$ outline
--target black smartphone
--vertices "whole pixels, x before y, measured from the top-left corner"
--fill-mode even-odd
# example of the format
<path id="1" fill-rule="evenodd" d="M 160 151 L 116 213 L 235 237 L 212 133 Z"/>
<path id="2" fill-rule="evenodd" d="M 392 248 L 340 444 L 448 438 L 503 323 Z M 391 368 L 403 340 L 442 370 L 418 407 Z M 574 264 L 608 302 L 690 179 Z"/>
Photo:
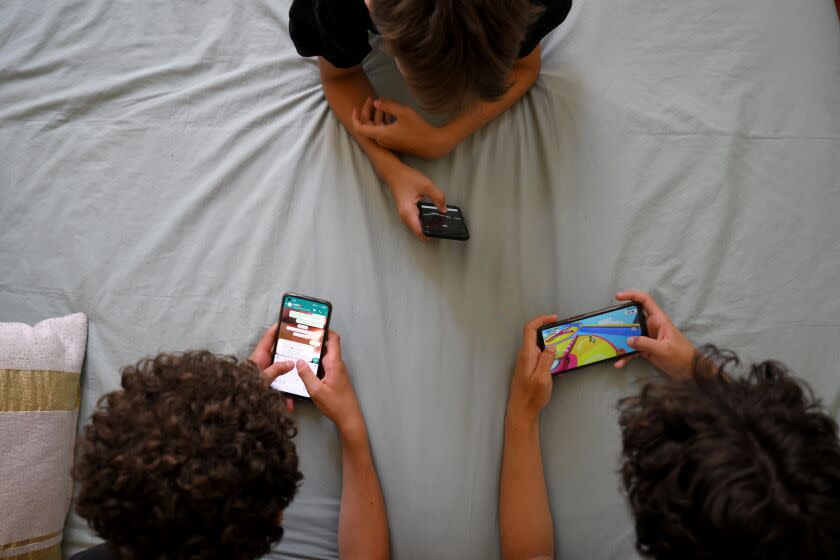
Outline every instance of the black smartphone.
<path id="1" fill-rule="evenodd" d="M 542 326 L 538 332 L 538 345 L 542 351 L 547 347 L 554 349 L 555 357 L 551 367 L 551 374 L 556 375 L 600 363 L 614 360 L 637 353 L 626 344 L 629 337 L 647 335 L 645 317 L 641 305 L 632 302 L 572 317 Z"/>
<path id="2" fill-rule="evenodd" d="M 462 213 L 459 207 L 450 205 L 447 206 L 447 212 L 443 215 L 433 203 L 425 202 L 417 202 L 419 211 L 422 230 L 424 234 L 429 237 L 441 238 L 457 240 L 468 240 L 470 236 Z"/>
<path id="3" fill-rule="evenodd" d="M 292 293 L 286 293 L 283 297 L 278 323 L 279 327 L 273 349 L 273 362 L 304 360 L 318 377 L 323 377 L 321 363 L 326 352 L 327 336 L 333 306 L 327 301 Z M 302 398 L 311 398 L 295 367 L 293 370 L 276 378 L 270 387 L 292 396 Z"/>

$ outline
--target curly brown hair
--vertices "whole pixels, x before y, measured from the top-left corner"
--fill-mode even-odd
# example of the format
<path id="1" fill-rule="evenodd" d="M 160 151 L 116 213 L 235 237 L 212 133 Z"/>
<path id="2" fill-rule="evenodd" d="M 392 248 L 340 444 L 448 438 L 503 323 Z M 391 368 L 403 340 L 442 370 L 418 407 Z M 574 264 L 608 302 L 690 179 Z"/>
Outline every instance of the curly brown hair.
<path id="1" fill-rule="evenodd" d="M 280 514 L 291 503 L 302 477 L 292 439 L 297 431 L 279 392 L 270 390 L 257 365 L 203 351 L 162 355 L 142 360 L 122 371 L 122 388 L 101 397 L 80 441 L 73 473 L 80 485 L 76 509 L 121 558 L 183 560 L 217 558 L 249 560 L 269 552 L 271 544 L 281 539 Z"/>
<path id="2" fill-rule="evenodd" d="M 690 380 L 661 379 L 648 383 L 637 396 L 625 398 L 619 404 L 623 449 L 621 473 L 635 521 L 638 552 L 655 559 L 836 558 L 840 556 L 840 452 L 837 423 L 824 412 L 807 384 L 790 377 L 785 366 L 772 360 L 752 365 L 746 375 L 735 380 L 728 375 L 739 364 L 736 355 L 705 346 L 695 360 L 695 377 Z"/>

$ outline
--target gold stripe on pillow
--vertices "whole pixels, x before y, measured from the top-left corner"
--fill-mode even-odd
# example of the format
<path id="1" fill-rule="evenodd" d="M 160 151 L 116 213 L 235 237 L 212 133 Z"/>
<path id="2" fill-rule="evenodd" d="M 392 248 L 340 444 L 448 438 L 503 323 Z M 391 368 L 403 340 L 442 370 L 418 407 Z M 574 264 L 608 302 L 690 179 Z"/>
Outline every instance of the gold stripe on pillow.
<path id="1" fill-rule="evenodd" d="M 80 397 L 79 391 L 80 373 L 49 370 L 0 369 L 0 412 L 75 410 L 79 407 Z"/>
<path id="2" fill-rule="evenodd" d="M 60 542 L 43 549 L 26 552 L 15 556 L 7 557 L 3 560 L 62 560 L 61 547 Z"/>
<path id="3" fill-rule="evenodd" d="M 58 531 L 37 537 L 34 537 L 18 541 L 12 542 L 6 544 L 0 545 L 0 551 L 21 547 L 27 545 L 45 541 L 57 536 L 61 534 L 63 530 L 58 530 Z"/>

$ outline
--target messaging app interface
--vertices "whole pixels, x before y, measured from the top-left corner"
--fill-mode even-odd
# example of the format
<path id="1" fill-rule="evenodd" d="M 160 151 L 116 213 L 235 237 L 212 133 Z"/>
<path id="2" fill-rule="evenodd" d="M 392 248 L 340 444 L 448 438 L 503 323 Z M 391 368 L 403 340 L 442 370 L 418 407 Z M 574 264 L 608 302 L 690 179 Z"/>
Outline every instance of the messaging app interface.
<path id="1" fill-rule="evenodd" d="M 317 374 L 329 310 L 327 304 L 292 296 L 284 298 L 279 328 L 279 334 L 273 362 L 304 360 L 313 372 Z M 307 397 L 309 396 L 295 366 L 293 370 L 276 378 L 272 384 L 273 388 L 289 393 Z"/>

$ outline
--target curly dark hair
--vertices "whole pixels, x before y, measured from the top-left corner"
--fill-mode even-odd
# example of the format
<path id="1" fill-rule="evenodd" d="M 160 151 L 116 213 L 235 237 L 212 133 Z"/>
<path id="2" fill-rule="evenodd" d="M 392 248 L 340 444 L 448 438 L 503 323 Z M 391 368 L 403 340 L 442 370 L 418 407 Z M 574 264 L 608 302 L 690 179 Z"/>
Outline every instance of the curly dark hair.
<path id="1" fill-rule="evenodd" d="M 752 365 L 746 375 L 736 379 L 729 376 L 739 364 L 736 355 L 705 346 L 695 357 L 695 376 L 690 380 L 661 379 L 648 382 L 637 396 L 625 398 L 619 404 L 623 449 L 621 474 L 635 520 L 637 549 L 642 555 L 660 560 L 727 559 L 840 558 L 840 447 L 837 423 L 823 411 L 808 385 L 791 377 L 784 365 L 772 360 Z"/>
<path id="2" fill-rule="evenodd" d="M 162 355 L 142 360 L 122 371 L 122 389 L 103 395 L 79 442 L 73 474 L 80 486 L 76 509 L 121 558 L 183 560 L 218 558 L 249 560 L 264 555 L 284 533 L 278 522 L 282 511 L 290 505 L 302 478 L 292 438 L 297 432 L 279 392 L 271 390 L 255 364 L 202 351 Z"/>

